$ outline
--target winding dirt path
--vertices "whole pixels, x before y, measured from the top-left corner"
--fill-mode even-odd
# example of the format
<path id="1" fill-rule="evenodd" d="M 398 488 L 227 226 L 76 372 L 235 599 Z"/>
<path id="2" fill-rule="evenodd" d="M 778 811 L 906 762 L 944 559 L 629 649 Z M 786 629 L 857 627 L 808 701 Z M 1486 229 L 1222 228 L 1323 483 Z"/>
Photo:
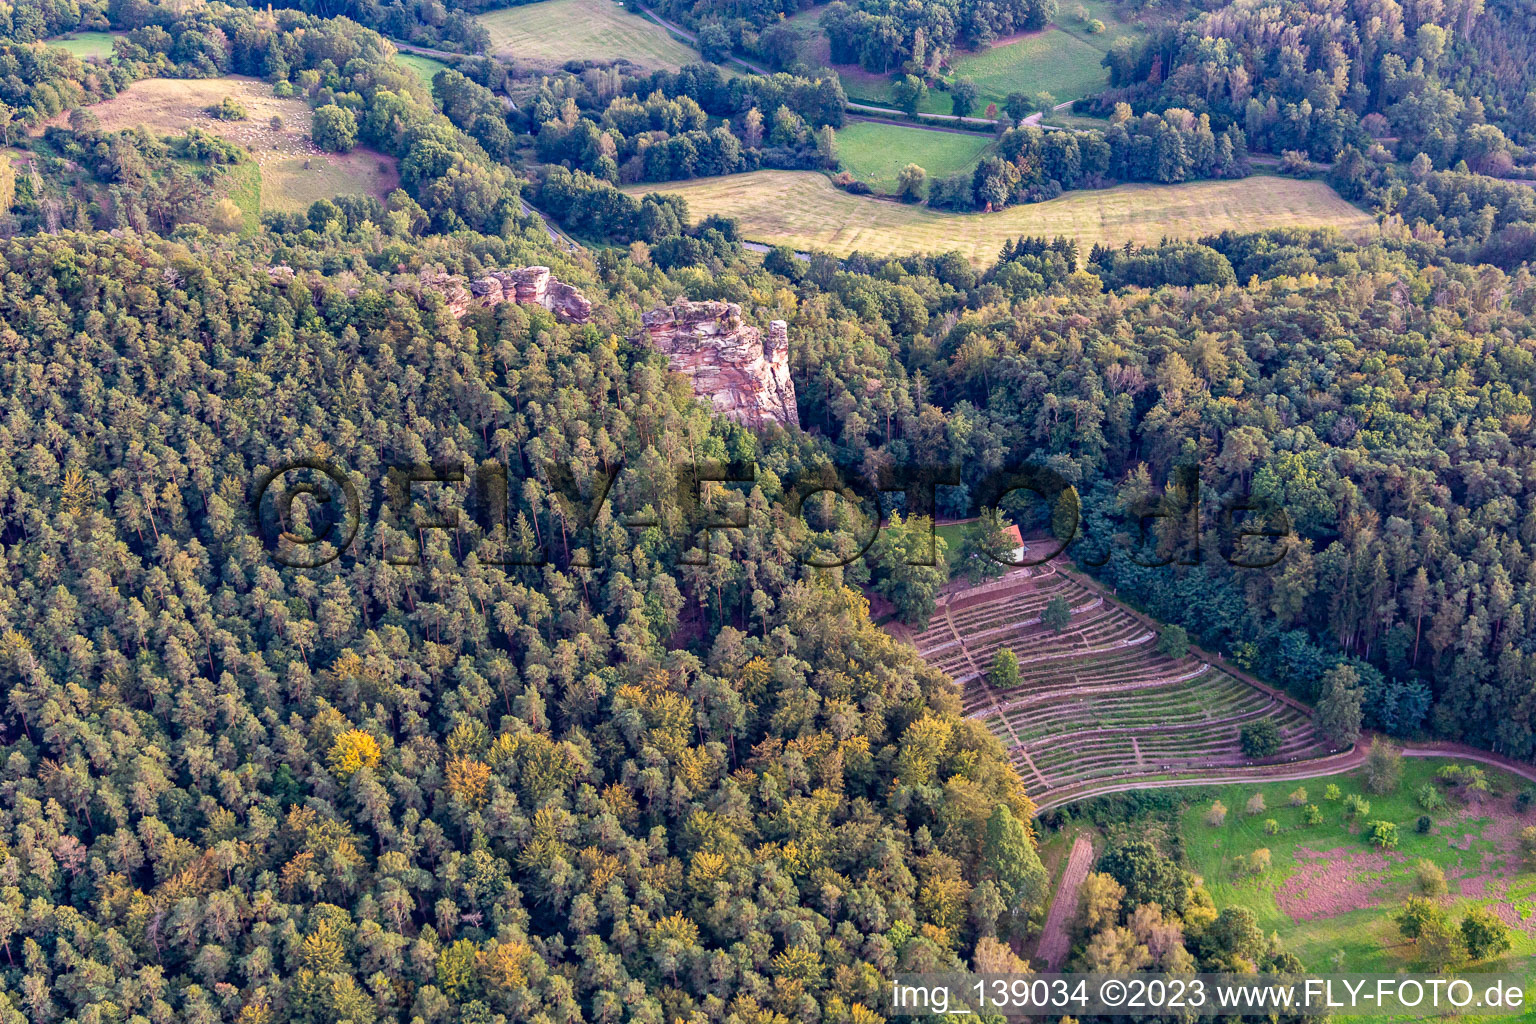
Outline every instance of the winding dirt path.
<path id="1" fill-rule="evenodd" d="M 1093 846 L 1086 837 L 1078 836 L 1070 852 L 1059 886 L 1052 903 L 1037 947 L 1036 958 L 1045 961 L 1045 971 L 1058 972 L 1070 951 L 1069 925 L 1075 915 L 1078 891 L 1093 862 Z"/>

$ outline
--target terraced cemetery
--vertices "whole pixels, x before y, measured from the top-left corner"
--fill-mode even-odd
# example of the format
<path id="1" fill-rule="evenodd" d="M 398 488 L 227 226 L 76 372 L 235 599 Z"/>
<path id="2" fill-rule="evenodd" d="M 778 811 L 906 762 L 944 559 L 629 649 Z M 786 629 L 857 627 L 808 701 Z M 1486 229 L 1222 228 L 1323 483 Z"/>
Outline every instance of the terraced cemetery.
<path id="1" fill-rule="evenodd" d="M 1049 563 L 1012 571 L 999 581 L 956 593 L 943 602 L 925 630 L 905 633 L 926 661 L 948 672 L 963 688 L 966 716 L 982 720 L 1008 747 L 1028 790 L 1040 806 L 1052 806 L 1095 793 L 1130 788 L 1129 781 L 1173 777 L 1263 777 L 1280 765 L 1327 756 L 1303 707 L 1280 695 L 1255 687 L 1191 655 L 1174 658 L 1157 651 L 1157 634 L 1135 616 Z M 1242 727 L 1262 719 L 1272 720 L 1280 730 L 1281 746 L 1273 756 L 1257 760 L 1244 757 L 1238 740 Z M 986 676 L 999 650 L 1011 649 L 1019 661 L 1020 684 L 1002 691 Z M 1048 602 L 1064 597 L 1072 613 L 1070 622 L 1060 634 L 1042 621 Z"/>

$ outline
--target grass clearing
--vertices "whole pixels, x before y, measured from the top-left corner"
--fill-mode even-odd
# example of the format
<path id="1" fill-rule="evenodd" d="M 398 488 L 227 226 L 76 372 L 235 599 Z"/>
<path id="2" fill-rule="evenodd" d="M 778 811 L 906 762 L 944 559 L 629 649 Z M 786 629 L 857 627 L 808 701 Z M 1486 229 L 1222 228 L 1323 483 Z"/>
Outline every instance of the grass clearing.
<path id="1" fill-rule="evenodd" d="M 82 60 L 105 60 L 112 55 L 115 40 L 125 34 L 104 32 L 87 31 L 73 33 L 44 41 L 47 46 L 66 50 Z"/>
<path id="2" fill-rule="evenodd" d="M 1047 91 L 1059 102 L 1101 91 L 1108 82 L 1107 71 L 1101 63 L 1105 52 L 1077 37 L 1055 27 L 1038 32 L 1029 33 L 976 54 L 967 54 L 954 61 L 954 76 L 969 78 L 976 84 L 980 93 L 976 113 L 980 114 L 991 101 L 1002 107 L 1005 97 L 1012 92 L 1036 93 Z M 950 112 L 949 94 L 931 91 L 928 102 L 940 101 L 938 112 Z"/>
<path id="3" fill-rule="evenodd" d="M 970 169 L 992 144 L 991 136 L 933 131 L 904 126 L 869 122 L 852 122 L 836 133 L 836 152 L 845 169 L 881 192 L 895 192 L 898 172 L 908 164 L 915 163 L 924 168 L 931 177 L 944 177 Z"/>
<path id="4" fill-rule="evenodd" d="M 972 521 L 936 525 L 934 529 L 936 536 L 942 539 L 946 545 L 946 555 L 949 560 L 952 574 L 958 569 L 957 555 L 965 541 L 972 527 Z"/>
<path id="5" fill-rule="evenodd" d="M 433 79 L 438 72 L 450 68 L 447 63 L 425 55 L 401 51 L 394 56 L 396 61 L 416 74 L 430 94 Z"/>
<path id="6" fill-rule="evenodd" d="M 554 68 L 572 60 L 624 60 L 648 70 L 674 70 L 701 59 L 697 51 L 671 36 L 663 27 L 639 15 L 631 14 L 613 0 L 543 0 L 537 3 L 479 14 L 476 19 L 491 33 L 490 54 Z"/>
<path id="7" fill-rule="evenodd" d="M 241 210 L 244 220 L 244 232 L 255 233 L 260 228 L 261 195 L 263 176 L 259 165 L 252 161 L 247 161 L 229 168 L 223 172 L 222 190 Z"/>
<path id="8" fill-rule="evenodd" d="M 737 218 L 744 238 L 802 249 L 821 249 L 843 257 L 855 251 L 878 255 L 957 250 L 979 265 L 993 261 L 1004 240 L 1022 235 L 1074 236 L 1084 251 L 1096 242 L 1153 244 L 1163 237 L 1195 238 L 1228 229 L 1255 231 L 1281 227 L 1332 227 L 1356 237 L 1375 232 L 1375 221 L 1320 181 L 1268 177 L 1168 185 L 1133 184 L 1102 190 L 1074 191 L 1048 202 L 1015 206 L 999 212 L 958 214 L 847 193 L 836 188 L 824 174 L 802 171 L 761 171 L 668 184 L 661 191 L 683 195 L 695 220 L 714 213 Z M 659 189 L 652 183 L 625 189 L 636 196 Z"/>
<path id="9" fill-rule="evenodd" d="M 1066 0 L 1054 21 L 1042 30 L 1007 37 L 980 51 L 956 51 L 950 56 L 951 72 L 946 78 L 970 77 L 981 93 L 973 116 L 982 116 L 988 103 L 1001 105 L 1010 92 L 1050 92 L 1059 103 L 1100 92 L 1108 83 L 1108 72 L 1102 65 L 1103 57 L 1118 39 L 1143 35 L 1147 30 L 1145 22 L 1173 17 L 1169 12 L 1144 12 L 1132 18 L 1122 18 L 1115 0 Z M 851 100 L 890 106 L 890 75 L 869 72 L 855 65 L 831 65 L 829 44 L 820 27 L 820 17 L 826 6 L 816 6 L 784 21 L 800 35 L 799 58 L 810 66 L 833 66 Z M 932 88 L 919 108 L 919 112 L 949 114 L 953 109 L 948 92 Z M 1104 31 L 1090 34 L 1087 24 L 1094 19 L 1104 22 Z M 1088 19 L 1078 19 L 1077 8 L 1082 7 Z"/>
<path id="10" fill-rule="evenodd" d="M 382 198 L 399 184 L 395 159 L 362 147 L 347 154 L 324 153 L 310 142 L 312 111 L 301 99 L 275 97 L 269 84 L 254 78 L 231 76 L 214 79 L 148 79 L 135 83 L 112 99 L 90 107 L 105 130 L 120 130 L 140 125 L 161 134 L 180 134 L 194 126 L 243 146 L 252 153 L 259 179 L 260 211 L 289 212 L 303 209 L 319 198 L 365 194 Z M 243 121 L 222 121 L 209 116 L 204 109 L 229 95 L 245 108 L 249 116 Z M 231 193 L 240 204 L 240 189 L 250 190 L 248 179 Z M 281 128 L 272 128 L 272 117 L 281 117 Z"/>
<path id="11" fill-rule="evenodd" d="M 1413 866 L 1421 857 L 1437 864 L 1445 873 L 1450 892 L 1440 900 L 1455 922 L 1472 903 L 1490 907 L 1513 927 L 1514 946 L 1502 960 L 1476 966 L 1477 971 L 1502 970 L 1536 953 L 1536 875 L 1522 863 L 1517 849 L 1519 829 L 1536 823 L 1536 810 L 1519 813 L 1512 798 L 1527 784 L 1494 768 L 1486 768 L 1495 795 L 1480 805 L 1462 806 L 1454 796 L 1445 810 L 1425 812 L 1413 795 L 1448 759 L 1405 758 L 1402 783 L 1393 794 L 1377 795 L 1365 791 L 1362 772 L 1296 782 L 1254 783 L 1195 789 L 1179 823 L 1190 868 L 1203 878 L 1218 906 L 1241 905 L 1253 909 L 1264 932 L 1276 931 L 1310 971 L 1334 971 L 1334 956 L 1341 954 L 1345 972 L 1391 972 L 1411 965 L 1415 955 L 1390 918 L 1416 891 Z M 1396 850 L 1378 851 L 1361 836 L 1362 823 L 1345 821 L 1343 802 L 1323 799 L 1329 783 L 1339 786 L 1342 799 L 1358 793 L 1371 803 L 1365 821 L 1384 820 L 1397 824 L 1401 840 Z M 1302 808 L 1289 806 L 1289 795 L 1300 786 L 1324 814 L 1321 825 L 1305 826 Z M 1254 875 L 1234 871 L 1235 858 L 1268 848 L 1273 866 Z M 1220 798 L 1228 808 L 1226 823 L 1212 828 L 1204 820 L 1212 800 Z M 1244 805 L 1256 794 L 1263 794 L 1267 810 L 1251 816 Z M 1414 831 L 1419 816 L 1428 813 L 1434 824 L 1428 835 Z M 1263 823 L 1272 818 L 1281 828 L 1277 835 L 1266 834 Z"/>

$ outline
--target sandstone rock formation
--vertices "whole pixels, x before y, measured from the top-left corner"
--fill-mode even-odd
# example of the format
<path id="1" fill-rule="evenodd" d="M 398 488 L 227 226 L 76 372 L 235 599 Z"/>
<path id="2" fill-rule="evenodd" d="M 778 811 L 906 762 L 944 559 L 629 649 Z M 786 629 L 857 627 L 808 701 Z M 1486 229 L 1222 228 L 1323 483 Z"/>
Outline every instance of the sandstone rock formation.
<path id="1" fill-rule="evenodd" d="M 591 304 L 580 291 L 553 278 L 548 267 L 532 266 L 516 270 L 494 271 L 470 284 L 471 293 L 479 305 L 493 305 L 504 301 L 540 305 L 569 322 L 584 323 L 590 318 Z"/>
<path id="2" fill-rule="evenodd" d="M 541 305 L 567 322 L 584 323 L 590 318 L 591 304 L 579 290 L 553 278 L 548 267 L 533 266 L 524 268 L 494 271 L 465 285 L 460 277 L 425 272 L 421 275 L 420 288 L 442 293 L 454 318 L 461 318 L 472 308 L 493 306 L 505 302 Z"/>
<path id="3" fill-rule="evenodd" d="M 716 301 L 694 302 L 680 300 L 669 307 L 658 308 L 641 317 L 650 346 L 667 355 L 672 369 L 689 377 L 696 395 L 710 400 L 717 411 L 756 429 L 772 421 L 785 426 L 799 423 L 795 389 L 789 373 L 787 324 L 783 321 L 771 321 L 766 339 L 757 328 L 743 323 L 739 304 Z"/>

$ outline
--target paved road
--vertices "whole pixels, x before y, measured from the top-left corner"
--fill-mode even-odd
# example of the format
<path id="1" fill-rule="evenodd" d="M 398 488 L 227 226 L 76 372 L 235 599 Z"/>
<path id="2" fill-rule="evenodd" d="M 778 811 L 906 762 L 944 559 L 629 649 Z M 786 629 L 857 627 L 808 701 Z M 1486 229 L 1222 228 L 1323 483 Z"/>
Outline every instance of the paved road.
<path id="1" fill-rule="evenodd" d="M 579 252 L 583 248 L 572 239 L 565 235 L 556 227 L 556 223 L 551 217 L 534 207 L 525 200 L 520 200 L 522 211 L 525 215 L 536 216 L 552 240 L 559 246 L 572 253 Z"/>
<path id="2" fill-rule="evenodd" d="M 881 124 L 895 124 L 907 127 L 913 127 L 928 131 L 961 135 L 976 138 L 985 138 L 987 133 L 967 129 L 944 127 L 893 120 L 889 118 L 864 116 L 849 114 L 847 121 Z"/>
<path id="3" fill-rule="evenodd" d="M 849 111 L 863 111 L 883 115 L 890 118 L 903 118 L 907 116 L 904 111 L 849 100 L 846 105 Z M 993 119 L 971 116 L 961 117 L 952 114 L 922 113 L 922 118 L 961 122 L 980 125 L 992 125 L 996 123 Z M 931 127 L 916 123 L 915 127 Z"/>

